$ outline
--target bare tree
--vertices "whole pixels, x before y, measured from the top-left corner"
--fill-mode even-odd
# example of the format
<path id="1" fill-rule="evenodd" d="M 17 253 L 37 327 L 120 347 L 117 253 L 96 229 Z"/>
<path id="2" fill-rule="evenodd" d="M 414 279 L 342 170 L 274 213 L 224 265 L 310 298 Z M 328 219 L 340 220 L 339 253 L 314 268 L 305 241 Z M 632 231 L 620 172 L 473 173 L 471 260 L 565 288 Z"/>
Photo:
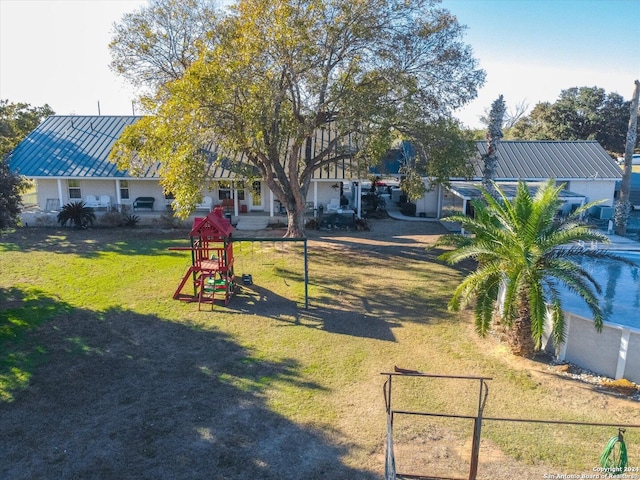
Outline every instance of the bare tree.
<path id="1" fill-rule="evenodd" d="M 513 106 L 513 108 L 509 107 L 505 110 L 502 126 L 503 129 L 509 129 L 513 127 L 519 120 L 525 116 L 529 106 L 525 98 L 523 100 Z M 489 108 L 484 109 L 484 115 L 480 117 L 480 122 L 488 127 L 490 121 L 489 118 L 490 115 Z"/>
<path id="2" fill-rule="evenodd" d="M 109 46 L 112 59 L 110 66 L 112 70 L 121 75 L 135 86 L 149 88 L 153 91 L 171 81 L 181 78 L 186 70 L 197 59 L 199 47 L 215 43 L 216 28 L 220 14 L 215 2 L 211 0 L 150 0 L 148 5 L 135 12 L 125 14 L 119 24 L 114 24 L 113 36 Z"/>
<path id="3" fill-rule="evenodd" d="M 639 111 L 640 81 L 636 80 L 632 99 L 630 107 L 630 115 L 626 140 L 625 149 L 623 177 L 621 187 L 620 196 L 615 205 L 615 210 L 614 219 L 616 226 L 616 233 L 622 236 L 626 235 L 627 223 L 631 207 L 630 200 L 630 185 L 632 169 L 632 159 L 637 137 L 637 122 Z"/>

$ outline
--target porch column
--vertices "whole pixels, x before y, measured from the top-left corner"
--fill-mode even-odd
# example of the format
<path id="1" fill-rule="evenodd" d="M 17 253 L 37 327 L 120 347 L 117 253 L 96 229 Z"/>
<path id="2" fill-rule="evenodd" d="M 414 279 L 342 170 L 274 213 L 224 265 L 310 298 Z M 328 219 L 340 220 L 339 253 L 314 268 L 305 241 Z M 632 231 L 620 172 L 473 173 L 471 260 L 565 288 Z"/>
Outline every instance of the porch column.
<path id="1" fill-rule="evenodd" d="M 357 218 L 362 218 L 361 202 L 361 198 L 362 182 L 358 181 L 356 187 L 356 208 Z"/>
<path id="2" fill-rule="evenodd" d="M 59 207 L 61 208 L 63 205 L 63 194 L 62 183 L 62 179 L 58 178 L 57 181 L 58 192 L 59 198 Z"/>
<path id="3" fill-rule="evenodd" d="M 273 192 L 269 189 L 269 215 L 270 217 L 274 217 L 274 196 Z"/>
<path id="4" fill-rule="evenodd" d="M 463 198 L 462 213 L 465 217 L 466 216 L 467 206 L 467 197 Z M 461 227 L 461 234 L 464 235 L 465 233 L 464 229 L 465 228 Z"/>
<path id="5" fill-rule="evenodd" d="M 318 182 L 314 180 L 313 185 L 313 197 L 314 213 L 314 217 L 318 217 Z"/>
<path id="6" fill-rule="evenodd" d="M 232 183 L 232 187 L 233 187 L 232 191 L 234 207 L 234 216 L 238 216 L 239 214 L 238 190 L 235 187 L 235 183 Z"/>
<path id="7" fill-rule="evenodd" d="M 121 205 L 121 194 L 120 183 L 120 179 L 116 179 L 115 181 L 116 187 L 116 196 L 115 194 L 116 200 L 116 205 L 119 206 Z"/>
<path id="8" fill-rule="evenodd" d="M 437 200 L 437 209 L 436 218 L 439 219 L 441 218 L 442 210 L 442 206 L 443 196 L 444 194 L 442 186 L 439 183 L 437 186 L 438 191 Z"/>

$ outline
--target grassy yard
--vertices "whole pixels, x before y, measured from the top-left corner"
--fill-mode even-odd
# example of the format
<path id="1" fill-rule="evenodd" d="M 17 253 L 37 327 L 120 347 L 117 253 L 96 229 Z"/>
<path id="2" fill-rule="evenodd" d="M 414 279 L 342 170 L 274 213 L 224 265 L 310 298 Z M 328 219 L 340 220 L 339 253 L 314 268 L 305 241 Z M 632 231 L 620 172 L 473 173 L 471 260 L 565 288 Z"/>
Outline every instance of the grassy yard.
<path id="1" fill-rule="evenodd" d="M 289 244 L 243 242 L 236 245 L 236 273 L 251 273 L 255 284 L 244 288 L 229 304 L 199 311 L 197 304 L 174 301 L 171 297 L 190 261 L 187 253 L 167 250 L 170 246 L 188 246 L 188 232 L 133 229 L 60 230 L 22 229 L 0 237 L 0 478 L 292 479 L 378 479 L 383 477 L 386 423 L 381 374 L 398 366 L 435 374 L 491 376 L 485 416 L 640 424 L 640 405 L 560 375 L 545 363 L 512 358 L 494 338 L 477 339 L 467 313 L 447 313 L 446 302 L 463 273 L 434 260 L 439 252 L 428 248 L 443 231 L 435 225 L 384 220 L 374 222 L 372 232 L 309 232 L 310 309 L 304 310 L 302 247 Z M 554 426 L 493 421 L 484 425 L 479 478 L 540 478 L 543 473 L 590 473 L 615 428 Z M 472 423 L 467 420 L 398 417 L 394 432 L 398 467 L 423 474 L 456 476 L 468 471 Z M 476 382 L 433 379 L 395 378 L 394 407 L 473 416 L 479 399 Z M 631 465 L 640 466 L 640 428 L 627 431 Z"/>

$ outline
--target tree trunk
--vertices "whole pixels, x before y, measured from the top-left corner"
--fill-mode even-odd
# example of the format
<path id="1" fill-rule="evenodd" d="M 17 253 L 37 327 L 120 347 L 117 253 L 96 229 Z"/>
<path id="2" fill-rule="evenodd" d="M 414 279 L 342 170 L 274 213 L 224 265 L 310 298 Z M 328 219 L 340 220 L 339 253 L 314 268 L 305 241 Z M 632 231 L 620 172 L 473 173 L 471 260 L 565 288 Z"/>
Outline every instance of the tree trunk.
<path id="1" fill-rule="evenodd" d="M 535 353 L 535 345 L 532 334 L 530 310 L 526 299 L 520 299 L 517 311 L 517 317 L 507 332 L 506 338 L 511 352 L 515 355 L 521 356 L 527 358 L 532 358 Z"/>
<path id="2" fill-rule="evenodd" d="M 305 235 L 305 205 L 300 206 L 296 204 L 294 208 L 291 209 L 287 208 L 287 214 L 288 222 L 287 231 L 284 237 L 291 238 L 303 238 Z"/>
<path id="3" fill-rule="evenodd" d="M 626 230 L 629 213 L 631 207 L 630 202 L 630 185 L 632 170 L 632 158 L 637 136 L 637 123 L 640 89 L 640 82 L 636 80 L 630 108 L 630 115 L 625 148 L 625 157 L 623 175 L 619 199 L 616 203 L 615 214 L 616 234 L 622 236 L 626 236 Z"/>

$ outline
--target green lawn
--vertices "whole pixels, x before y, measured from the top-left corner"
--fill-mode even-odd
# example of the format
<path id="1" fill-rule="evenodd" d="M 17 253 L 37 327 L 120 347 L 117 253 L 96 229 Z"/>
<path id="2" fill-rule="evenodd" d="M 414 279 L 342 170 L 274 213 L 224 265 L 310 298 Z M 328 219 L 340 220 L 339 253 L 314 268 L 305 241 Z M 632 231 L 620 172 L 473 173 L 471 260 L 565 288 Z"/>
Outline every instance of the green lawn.
<path id="1" fill-rule="evenodd" d="M 560 377 L 543 364 L 510 357 L 494 338 L 477 339 L 466 312 L 460 315 L 447 312 L 445 303 L 463 274 L 434 260 L 439 252 L 425 249 L 437 236 L 416 233 L 398 234 L 393 219 L 373 224 L 373 231 L 329 235 L 323 232 L 309 232 L 310 309 L 304 310 L 302 247 L 275 243 L 236 244 L 236 273 L 251 273 L 254 281 L 226 306 L 204 307 L 172 300 L 172 294 L 190 262 L 188 253 L 167 250 L 170 246 L 188 246 L 188 232 L 132 229 L 60 230 L 24 229 L 3 235 L 0 242 L 0 419 L 1 478 L 173 478 L 300 478 L 371 479 L 383 476 L 385 421 L 381 374 L 397 366 L 438 374 L 490 376 L 486 416 L 640 424 L 639 405 Z M 479 478 L 540 478 L 541 473 L 589 473 L 615 429 L 514 424 L 494 421 L 485 425 Z M 468 469 L 469 421 L 398 417 L 395 435 L 399 465 L 426 473 Z M 478 400 L 476 382 L 400 378 L 394 380 L 394 407 L 464 415 L 474 415 Z M 640 431 L 628 431 L 631 464 L 640 466 Z"/>

